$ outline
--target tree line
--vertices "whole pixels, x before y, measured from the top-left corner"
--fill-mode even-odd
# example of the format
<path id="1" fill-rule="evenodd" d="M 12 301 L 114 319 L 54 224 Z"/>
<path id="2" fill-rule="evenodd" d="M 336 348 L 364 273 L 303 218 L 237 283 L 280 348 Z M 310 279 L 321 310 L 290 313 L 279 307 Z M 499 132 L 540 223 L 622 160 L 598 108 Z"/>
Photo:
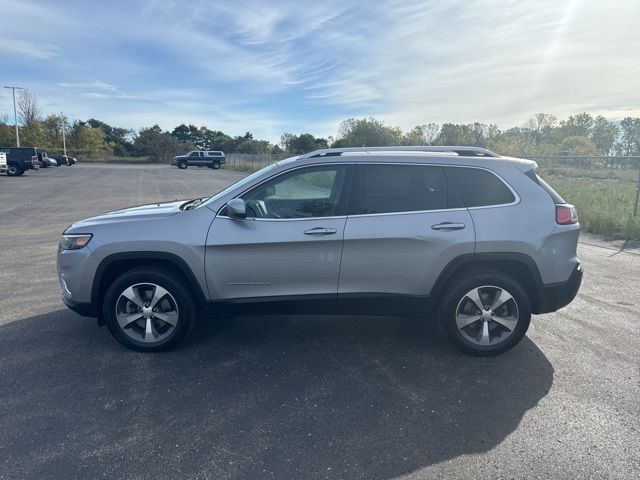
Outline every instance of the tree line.
<path id="1" fill-rule="evenodd" d="M 111 155 L 123 157 L 149 156 L 154 162 L 167 162 L 175 155 L 192 150 L 221 150 L 228 153 L 265 154 L 298 154 L 329 147 L 344 147 L 412 145 L 462 145 L 486 147 L 503 155 L 531 157 L 540 156 L 563 156 L 640 155 L 640 118 L 627 117 L 615 123 L 601 116 L 581 112 L 561 121 L 551 114 L 540 113 L 535 115 L 520 126 L 502 130 L 495 124 L 472 123 L 466 124 L 444 123 L 426 123 L 405 131 L 375 118 L 352 118 L 345 120 L 339 125 L 336 137 L 317 137 L 310 133 L 297 134 L 283 133 L 278 144 L 256 138 L 249 131 L 241 136 L 234 136 L 203 126 L 181 124 L 169 131 L 154 125 L 136 131 L 111 125 L 97 119 L 73 120 L 56 113 L 44 115 L 34 94 L 28 90 L 20 90 L 17 99 L 18 121 L 22 146 L 34 146 L 49 151 L 60 151 L 62 147 L 62 133 L 64 127 L 68 151 L 75 155 Z M 9 123 L 9 114 L 0 114 L 0 146 L 15 146 L 14 125 Z"/>

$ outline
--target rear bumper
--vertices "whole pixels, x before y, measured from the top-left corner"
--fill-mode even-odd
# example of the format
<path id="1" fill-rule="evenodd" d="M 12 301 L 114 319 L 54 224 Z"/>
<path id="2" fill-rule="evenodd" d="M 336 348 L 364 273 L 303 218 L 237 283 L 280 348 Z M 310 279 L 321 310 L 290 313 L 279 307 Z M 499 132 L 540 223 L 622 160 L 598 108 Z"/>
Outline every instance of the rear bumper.
<path id="1" fill-rule="evenodd" d="M 75 302 L 63 295 L 62 299 L 64 304 L 70 309 L 76 313 L 84 317 L 97 318 L 97 311 L 95 306 L 93 303 Z"/>
<path id="2" fill-rule="evenodd" d="M 575 297 L 581 285 L 583 275 L 583 271 L 579 263 L 575 268 L 567 281 L 553 284 L 543 285 L 539 311 L 534 313 L 542 314 L 556 311 L 571 303 Z"/>

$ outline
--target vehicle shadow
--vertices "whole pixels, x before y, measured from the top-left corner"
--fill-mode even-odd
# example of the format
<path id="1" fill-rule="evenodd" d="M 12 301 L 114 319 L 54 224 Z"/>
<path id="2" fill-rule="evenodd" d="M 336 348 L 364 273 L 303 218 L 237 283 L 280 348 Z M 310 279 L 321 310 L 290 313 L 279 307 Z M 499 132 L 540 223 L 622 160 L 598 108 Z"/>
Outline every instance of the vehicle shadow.
<path id="1" fill-rule="evenodd" d="M 391 479 L 461 455 L 489 451 L 515 430 L 526 412 L 549 392 L 555 371 L 542 352 L 526 337 L 518 347 L 501 356 L 487 359 L 465 356 L 453 350 L 424 319 L 349 317 L 246 317 L 224 321 L 224 329 L 211 323 L 198 328 L 190 342 L 175 351 L 146 355 L 124 349 L 102 328 L 65 310 L 0 325 L 0 457 L 8 477 L 25 478 L 280 478 L 344 478 Z"/>

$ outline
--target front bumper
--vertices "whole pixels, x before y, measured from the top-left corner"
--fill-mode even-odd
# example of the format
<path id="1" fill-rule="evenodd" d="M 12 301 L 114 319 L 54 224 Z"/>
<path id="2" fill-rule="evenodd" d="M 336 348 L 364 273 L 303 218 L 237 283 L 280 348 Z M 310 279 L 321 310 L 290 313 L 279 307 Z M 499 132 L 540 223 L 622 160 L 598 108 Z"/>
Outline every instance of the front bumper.
<path id="1" fill-rule="evenodd" d="M 63 295 L 62 299 L 64 304 L 70 309 L 76 313 L 84 317 L 97 318 L 97 309 L 93 303 L 89 303 L 77 302 L 70 300 L 67 296 Z"/>
<path id="2" fill-rule="evenodd" d="M 553 284 L 543 285 L 539 308 L 538 314 L 554 312 L 562 308 L 572 302 L 576 295 L 581 285 L 583 275 L 583 271 L 579 263 L 575 268 L 567 281 Z"/>

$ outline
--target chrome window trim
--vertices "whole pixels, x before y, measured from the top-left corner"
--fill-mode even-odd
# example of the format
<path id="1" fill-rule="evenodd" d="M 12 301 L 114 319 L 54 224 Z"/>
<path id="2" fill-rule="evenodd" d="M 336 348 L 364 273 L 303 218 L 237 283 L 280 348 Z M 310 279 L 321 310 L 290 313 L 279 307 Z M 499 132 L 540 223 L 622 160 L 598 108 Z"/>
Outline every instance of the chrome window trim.
<path id="1" fill-rule="evenodd" d="M 457 207 L 455 208 L 424 210 L 413 211 L 393 212 L 376 213 L 366 214 L 360 214 L 348 215 L 348 218 L 371 217 L 374 216 L 404 215 L 421 214 L 428 213 L 445 212 L 460 211 L 464 211 L 469 210 L 465 207 Z"/>
<path id="2" fill-rule="evenodd" d="M 307 217 L 285 218 L 256 218 L 252 217 L 242 218 L 238 219 L 223 215 L 217 215 L 216 218 L 220 218 L 234 220 L 245 220 L 249 221 L 266 222 L 275 222 L 298 221 L 325 220 L 336 219 L 345 219 L 349 217 L 346 215 L 336 216 L 314 217 Z"/>
<path id="3" fill-rule="evenodd" d="M 337 162 L 317 163 L 298 166 L 288 169 L 266 179 L 261 182 L 250 187 L 234 197 L 235 198 L 241 197 L 246 192 L 263 184 L 272 179 L 289 172 L 302 168 L 335 165 L 387 165 L 426 166 L 464 168 L 473 168 L 487 171 L 497 177 L 511 192 L 514 196 L 515 200 L 510 203 L 471 207 L 461 207 L 441 209 L 395 212 L 390 212 L 322 217 L 312 217 L 281 219 L 247 218 L 241 220 L 264 221 L 287 221 L 314 220 L 369 217 L 373 216 L 406 215 L 428 213 L 486 209 L 513 206 L 520 203 L 521 199 L 517 192 L 500 175 L 488 168 L 479 166 L 459 165 L 436 163 L 396 162 L 378 162 L 369 160 L 364 162 L 348 161 L 350 162 Z M 224 215 L 220 215 L 219 211 L 223 209 L 227 205 L 223 205 L 217 213 L 216 217 L 238 220 Z"/>

